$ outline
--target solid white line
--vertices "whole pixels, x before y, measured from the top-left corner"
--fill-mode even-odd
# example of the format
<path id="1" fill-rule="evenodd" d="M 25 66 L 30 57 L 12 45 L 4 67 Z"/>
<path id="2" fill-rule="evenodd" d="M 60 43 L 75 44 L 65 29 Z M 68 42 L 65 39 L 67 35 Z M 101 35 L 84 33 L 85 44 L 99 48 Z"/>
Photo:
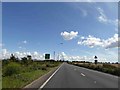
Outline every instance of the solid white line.
<path id="1" fill-rule="evenodd" d="M 61 67 L 63 64 L 50 76 L 43 84 L 44 85 L 41 85 L 40 89 L 44 87 L 49 81 L 57 72 Z"/>
<path id="2" fill-rule="evenodd" d="M 81 74 L 82 76 L 86 76 L 82 73 Z"/>

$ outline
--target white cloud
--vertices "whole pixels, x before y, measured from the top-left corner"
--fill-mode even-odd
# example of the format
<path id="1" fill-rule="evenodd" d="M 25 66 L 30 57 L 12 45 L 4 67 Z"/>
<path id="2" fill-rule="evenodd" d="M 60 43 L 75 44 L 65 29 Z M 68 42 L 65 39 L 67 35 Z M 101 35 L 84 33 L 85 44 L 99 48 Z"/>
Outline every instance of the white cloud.
<path id="1" fill-rule="evenodd" d="M 85 56 L 69 56 L 66 54 L 64 53 L 66 52 L 61 52 L 59 55 L 59 59 L 60 59 L 64 60 L 62 59 L 67 60 L 73 61 L 76 60 L 78 61 L 83 60 L 87 60 L 89 59 Z"/>
<path id="2" fill-rule="evenodd" d="M 1 51 L 2 55 L 1 53 L 2 56 L 0 58 L 2 59 L 6 59 L 10 57 L 11 53 L 6 50 L 8 49 L 2 49 L 2 53 Z"/>
<path id="3" fill-rule="evenodd" d="M 0 43 L 0 48 L 1 48 L 5 45 L 3 43 Z"/>
<path id="4" fill-rule="evenodd" d="M 76 37 L 77 37 L 78 33 L 79 32 L 71 31 L 70 33 L 66 31 L 62 32 L 61 31 L 61 36 L 62 36 L 64 40 L 71 40 Z"/>
<path id="5" fill-rule="evenodd" d="M 26 50 L 26 47 L 25 46 L 27 45 L 28 41 L 25 40 L 18 43 L 18 48 L 22 50 Z"/>
<path id="6" fill-rule="evenodd" d="M 19 46 L 20 49 L 23 47 Z"/>
<path id="7" fill-rule="evenodd" d="M 118 38 L 118 34 L 115 34 L 114 36 L 106 40 L 103 40 L 103 47 L 105 47 L 107 49 L 108 48 L 120 47 L 120 42 L 119 41 L 120 40 L 120 37 Z M 118 40 L 119 39 L 119 40 Z"/>
<path id="8" fill-rule="evenodd" d="M 20 58 L 25 57 L 28 55 L 31 55 L 32 57 L 32 59 L 43 60 L 44 58 L 45 57 L 41 54 L 35 51 L 36 52 L 16 52 L 14 53 L 16 57 Z"/>
<path id="9" fill-rule="evenodd" d="M 21 41 L 18 43 L 19 47 L 17 48 L 23 48 L 23 45 L 26 45 L 28 43 L 25 39 L 24 41 Z"/>
<path id="10" fill-rule="evenodd" d="M 61 52 L 59 56 L 59 59 L 63 60 L 64 58 L 64 60 L 75 61 L 85 61 L 94 62 L 94 56 L 70 56 L 66 54 L 64 53 L 66 52 Z M 106 58 L 101 56 L 102 57 L 98 57 L 99 62 L 107 62 L 107 59 Z M 94 55 L 94 54 L 93 53 L 93 55 Z"/>
<path id="11" fill-rule="evenodd" d="M 114 21 L 113 23 L 117 26 L 120 25 L 120 21 L 117 19 L 115 20 Z"/>
<path id="12" fill-rule="evenodd" d="M 70 56 L 69 59 L 75 61 L 73 60 L 81 61 L 85 60 L 85 61 L 89 59 L 85 56 L 80 57 L 82 56 Z"/>
<path id="13" fill-rule="evenodd" d="M 39 54 L 39 53 L 35 51 L 35 52 L 32 53 L 33 60 L 34 59 L 44 60 L 44 54 Z"/>
<path id="14" fill-rule="evenodd" d="M 108 23 L 109 21 L 107 17 L 104 13 L 104 10 L 100 8 L 97 8 L 98 11 L 100 15 L 99 14 L 98 21 L 104 23 Z"/>
<path id="15" fill-rule="evenodd" d="M 96 52 L 98 53 L 94 52 L 95 53 L 91 52 L 92 54 L 91 56 L 74 56 L 68 55 L 64 52 L 61 52 L 59 55 L 59 59 L 73 61 L 87 61 L 94 62 L 94 60 L 93 56 L 94 54 L 98 55 L 98 60 L 101 62 L 105 62 L 109 61 L 109 57 L 111 60 L 111 57 L 116 59 L 117 60 L 116 56 L 117 58 L 116 53 L 118 52 L 108 51 L 103 51 L 105 52 L 100 53 L 102 52 Z M 20 58 L 25 57 L 28 55 L 31 55 L 32 57 L 32 59 L 43 60 L 44 60 L 44 54 L 46 53 L 40 54 L 41 53 L 34 51 L 36 52 L 22 52 L 16 51 L 18 52 L 14 52 L 13 54 L 20 59 Z M 11 53 L 6 49 L 2 49 L 2 57 L 0 53 L 0 59 L 6 59 L 10 58 L 10 57 L 12 53 Z"/>
<path id="16" fill-rule="evenodd" d="M 111 24 L 117 27 L 118 25 L 118 19 L 113 20 L 108 18 L 105 14 L 104 10 L 101 8 L 97 8 L 98 12 L 99 12 L 99 16 L 97 18 L 99 22 L 107 24 Z"/>
<path id="17" fill-rule="evenodd" d="M 82 36 L 80 41 L 78 41 L 78 44 L 83 45 L 81 44 L 85 45 L 88 45 L 90 47 L 98 46 L 102 45 L 102 43 L 101 39 L 93 37 L 94 36 L 89 35 L 88 37 L 84 39 L 83 37 L 82 39 Z"/>
<path id="18" fill-rule="evenodd" d="M 105 40 L 103 40 L 99 38 L 97 38 L 93 36 L 89 35 L 88 37 L 84 38 L 81 37 L 81 38 L 78 42 L 79 45 L 86 45 L 90 47 L 95 47 L 96 46 L 103 47 L 107 49 L 109 48 L 120 47 L 120 41 L 119 43 L 120 38 L 118 41 L 118 34 L 114 34 L 114 36 Z"/>
<path id="19" fill-rule="evenodd" d="M 109 23 L 113 25 L 114 25 L 117 29 L 119 24 L 120 26 L 120 21 L 117 20 L 119 19 L 115 19 L 113 20 L 109 19 Z"/>
<path id="20" fill-rule="evenodd" d="M 63 52 L 59 53 L 57 60 L 58 59 L 63 59 L 61 60 L 65 59 L 63 60 L 68 60 L 68 56 Z"/>
<path id="21" fill-rule="evenodd" d="M 81 39 L 85 39 L 86 38 L 82 36 Z"/>
<path id="22" fill-rule="evenodd" d="M 0 42 L 0 47 L 2 47 L 2 44 Z"/>
<path id="23" fill-rule="evenodd" d="M 23 41 L 22 42 L 22 43 L 27 44 L 27 41 L 25 40 Z"/>
<path id="24" fill-rule="evenodd" d="M 41 54 L 35 51 L 36 52 L 22 52 L 16 51 L 18 52 L 14 52 L 13 54 L 20 59 L 23 57 L 27 57 L 25 56 L 30 55 L 32 56 L 32 59 L 43 60 L 44 58 L 44 54 Z M 0 55 L 0 59 L 6 59 L 10 58 L 10 57 L 12 53 L 11 53 L 6 49 L 2 49 L 2 53 L 1 51 L 2 55 Z"/>

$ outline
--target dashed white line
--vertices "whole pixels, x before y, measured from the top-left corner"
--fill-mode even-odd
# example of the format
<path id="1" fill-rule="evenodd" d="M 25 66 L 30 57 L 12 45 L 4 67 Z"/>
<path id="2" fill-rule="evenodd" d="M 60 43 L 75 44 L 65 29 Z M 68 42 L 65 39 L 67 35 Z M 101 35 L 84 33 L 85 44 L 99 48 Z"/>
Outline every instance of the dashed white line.
<path id="1" fill-rule="evenodd" d="M 41 90 L 49 81 L 57 72 L 61 67 L 63 64 L 50 76 L 43 84 L 44 85 L 40 85 L 42 86 L 38 89 Z"/>
<path id="2" fill-rule="evenodd" d="M 73 69 L 76 70 L 76 69 L 77 68 Z"/>
<path id="3" fill-rule="evenodd" d="M 93 82 L 96 84 L 96 81 Z"/>
<path id="4" fill-rule="evenodd" d="M 85 76 L 85 74 L 81 73 L 82 76 Z"/>

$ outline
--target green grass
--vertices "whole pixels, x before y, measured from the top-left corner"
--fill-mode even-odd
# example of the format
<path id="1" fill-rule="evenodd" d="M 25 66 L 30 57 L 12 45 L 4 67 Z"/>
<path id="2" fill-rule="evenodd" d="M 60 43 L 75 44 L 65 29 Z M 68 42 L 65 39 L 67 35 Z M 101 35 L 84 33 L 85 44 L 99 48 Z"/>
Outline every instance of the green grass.
<path id="1" fill-rule="evenodd" d="M 25 86 L 33 81 L 38 78 L 47 73 L 62 63 L 60 62 L 33 62 L 26 66 L 26 64 L 22 64 L 19 62 L 9 62 L 6 64 L 7 63 L 3 63 L 2 72 L 3 70 L 2 84 L 2 88 L 21 88 Z"/>
<path id="2" fill-rule="evenodd" d="M 5 77 L 1 78 L 3 79 L 2 84 L 2 88 L 21 88 L 33 81 L 43 75 L 50 71 L 52 68 L 47 69 L 49 70 L 37 70 L 30 72 L 23 73 L 10 76 Z"/>
<path id="3" fill-rule="evenodd" d="M 2 61 L 0 59 L 0 90 L 2 89 Z"/>
<path id="4" fill-rule="evenodd" d="M 0 75 L 0 90 L 2 89 L 2 75 Z M 1 73 L 0 72 L 0 74 L 1 74 Z"/>

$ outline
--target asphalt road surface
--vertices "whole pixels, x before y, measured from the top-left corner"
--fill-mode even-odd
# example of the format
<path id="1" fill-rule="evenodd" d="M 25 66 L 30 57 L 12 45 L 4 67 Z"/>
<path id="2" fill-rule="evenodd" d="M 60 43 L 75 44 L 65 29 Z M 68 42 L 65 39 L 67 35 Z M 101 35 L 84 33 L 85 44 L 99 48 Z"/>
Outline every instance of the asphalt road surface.
<path id="1" fill-rule="evenodd" d="M 118 88 L 118 77 L 113 75 L 108 74 L 97 71 L 92 70 L 76 66 L 65 63 L 63 63 L 57 71 L 40 87 L 43 88 Z"/>

